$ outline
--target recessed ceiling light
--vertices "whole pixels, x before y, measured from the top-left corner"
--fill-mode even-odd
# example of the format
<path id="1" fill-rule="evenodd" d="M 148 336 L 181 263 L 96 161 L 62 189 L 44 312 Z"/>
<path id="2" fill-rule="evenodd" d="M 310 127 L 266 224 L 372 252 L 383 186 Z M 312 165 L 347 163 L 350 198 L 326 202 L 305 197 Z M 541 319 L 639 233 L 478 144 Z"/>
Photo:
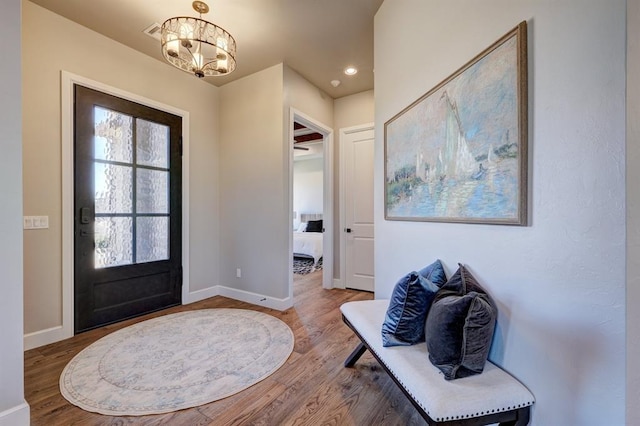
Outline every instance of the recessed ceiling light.
<path id="1" fill-rule="evenodd" d="M 355 75 L 358 71 L 356 67 L 352 66 L 349 66 L 344 69 L 344 73 L 347 75 Z"/>

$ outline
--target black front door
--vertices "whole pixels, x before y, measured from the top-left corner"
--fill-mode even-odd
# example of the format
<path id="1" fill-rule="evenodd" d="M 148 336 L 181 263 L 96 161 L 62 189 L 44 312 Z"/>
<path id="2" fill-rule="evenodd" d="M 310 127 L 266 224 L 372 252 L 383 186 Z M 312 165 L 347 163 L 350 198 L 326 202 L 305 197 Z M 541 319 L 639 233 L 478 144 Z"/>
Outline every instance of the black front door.
<path id="1" fill-rule="evenodd" d="M 74 304 L 76 333 L 181 303 L 182 280 L 181 219 L 181 117 L 77 85 L 75 86 L 74 147 L 75 234 L 74 239 Z"/>

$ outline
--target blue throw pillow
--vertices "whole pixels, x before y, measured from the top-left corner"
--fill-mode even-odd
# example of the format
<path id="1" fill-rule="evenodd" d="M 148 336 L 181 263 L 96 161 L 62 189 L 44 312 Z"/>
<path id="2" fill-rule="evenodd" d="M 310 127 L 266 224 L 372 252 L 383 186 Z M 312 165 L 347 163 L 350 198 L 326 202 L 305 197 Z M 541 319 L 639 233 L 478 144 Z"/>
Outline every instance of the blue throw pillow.
<path id="1" fill-rule="evenodd" d="M 438 287 L 442 287 L 447 281 L 444 269 L 442 265 L 440 260 L 436 260 L 436 261 L 417 272 L 422 276 L 438 286 Z"/>
<path id="2" fill-rule="evenodd" d="M 497 307 L 491 298 L 482 288 L 464 266 L 460 265 L 459 269 L 451 278 L 437 293 L 430 309 L 426 320 L 425 331 L 428 352 L 431 363 L 441 370 L 447 380 L 459 378 L 482 373 L 489 351 L 495 326 L 497 314 Z"/>
<path id="3" fill-rule="evenodd" d="M 400 279 L 394 288 L 382 328 L 382 340 L 385 347 L 391 346 L 410 345 L 424 341 L 424 330 L 427 313 L 437 291 L 446 279 L 442 266 L 439 260 L 424 268 L 419 272 L 411 272 Z M 435 278 L 435 282 L 428 278 Z"/>

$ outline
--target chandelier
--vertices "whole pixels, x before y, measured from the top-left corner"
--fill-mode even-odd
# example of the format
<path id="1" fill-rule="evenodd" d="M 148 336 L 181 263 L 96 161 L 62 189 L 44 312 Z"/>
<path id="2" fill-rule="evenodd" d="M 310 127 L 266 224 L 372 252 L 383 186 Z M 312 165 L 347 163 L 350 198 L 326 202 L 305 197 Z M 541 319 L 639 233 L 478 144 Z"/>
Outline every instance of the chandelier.
<path id="1" fill-rule="evenodd" d="M 161 48 L 164 58 L 172 65 L 184 71 L 191 73 L 200 78 L 211 76 L 225 75 L 231 73 L 235 68 L 236 43 L 233 37 L 224 29 L 201 18 L 203 13 L 207 13 L 209 9 L 208 5 L 200 0 L 192 3 L 193 8 L 200 16 L 199 18 L 189 17 L 176 17 L 168 19 L 161 25 Z"/>

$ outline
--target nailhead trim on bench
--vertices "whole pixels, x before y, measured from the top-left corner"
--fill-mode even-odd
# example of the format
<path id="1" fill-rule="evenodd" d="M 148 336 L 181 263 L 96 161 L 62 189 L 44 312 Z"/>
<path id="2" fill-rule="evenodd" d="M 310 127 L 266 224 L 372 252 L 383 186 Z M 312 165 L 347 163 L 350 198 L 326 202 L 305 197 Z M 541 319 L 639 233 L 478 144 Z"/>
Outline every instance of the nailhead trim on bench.
<path id="1" fill-rule="evenodd" d="M 506 412 L 521 408 L 524 408 L 533 405 L 534 401 L 530 401 L 525 404 L 519 404 L 513 407 L 510 406 L 501 410 L 492 409 L 489 413 L 489 411 L 461 416 L 440 418 L 442 417 L 436 417 L 434 420 L 438 422 L 452 420 L 467 419 L 485 415 Z M 424 411 L 431 417 L 431 414 L 427 408 L 421 403 L 419 401 L 415 395 L 407 390 L 405 383 L 392 373 L 392 369 L 375 350 L 371 349 L 370 344 L 358 334 L 357 335 L 362 341 L 366 343 L 367 349 L 371 352 L 377 354 L 376 358 L 380 361 L 402 386 L 412 399 L 417 402 Z M 348 320 L 347 323 L 349 325 Z M 350 326 L 350 328 L 354 328 Z"/>

